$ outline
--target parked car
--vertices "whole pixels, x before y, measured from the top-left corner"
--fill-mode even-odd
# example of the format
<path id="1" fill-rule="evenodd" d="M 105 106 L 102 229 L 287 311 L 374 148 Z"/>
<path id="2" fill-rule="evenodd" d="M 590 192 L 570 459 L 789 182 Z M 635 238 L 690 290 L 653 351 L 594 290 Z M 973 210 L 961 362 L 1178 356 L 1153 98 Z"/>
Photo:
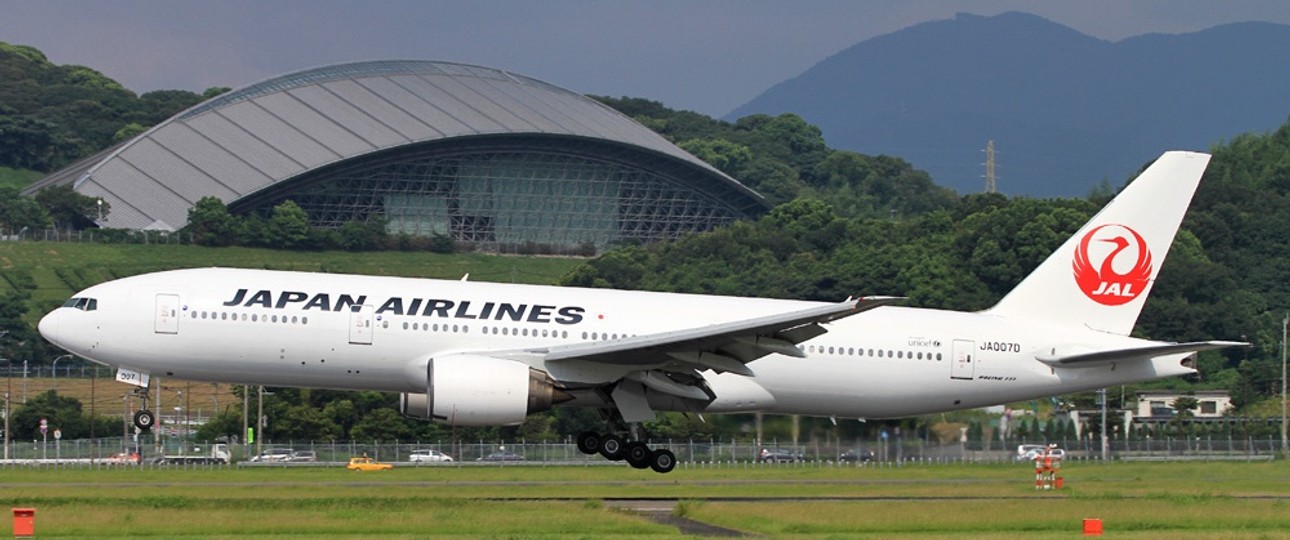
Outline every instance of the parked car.
<path id="1" fill-rule="evenodd" d="M 287 461 L 289 457 L 293 454 L 293 450 L 289 448 L 271 448 L 263 450 L 260 454 L 250 458 L 249 462 L 280 462 Z"/>
<path id="2" fill-rule="evenodd" d="M 763 448 L 756 458 L 758 462 L 780 463 L 804 461 L 806 457 L 801 453 L 791 449 L 781 448 Z"/>
<path id="3" fill-rule="evenodd" d="M 394 466 L 389 463 L 382 463 L 368 457 L 355 457 L 350 459 L 346 467 L 348 470 L 363 471 L 370 471 L 391 470 Z"/>
<path id="4" fill-rule="evenodd" d="M 411 462 L 452 462 L 455 460 L 452 457 L 437 450 L 431 449 L 414 449 L 407 460 Z"/>
<path id="5" fill-rule="evenodd" d="M 523 461 L 525 460 L 524 456 L 508 451 L 496 451 L 480 458 L 476 461 L 493 462 L 500 462 Z"/>
<path id="6" fill-rule="evenodd" d="M 317 456 L 315 451 L 294 451 L 283 461 L 290 462 L 313 462 L 317 461 Z"/>
<path id="7" fill-rule="evenodd" d="M 870 450 L 862 448 L 856 448 L 845 451 L 839 455 L 839 462 L 865 462 L 872 461 L 875 456 L 874 452 Z"/>

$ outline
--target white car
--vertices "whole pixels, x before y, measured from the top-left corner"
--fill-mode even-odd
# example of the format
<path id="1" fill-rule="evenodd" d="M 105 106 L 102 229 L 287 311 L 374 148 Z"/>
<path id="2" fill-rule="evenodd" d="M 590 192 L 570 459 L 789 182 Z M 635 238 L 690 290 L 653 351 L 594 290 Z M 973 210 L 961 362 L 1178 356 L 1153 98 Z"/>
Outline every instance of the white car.
<path id="1" fill-rule="evenodd" d="M 429 449 L 418 449 L 412 451 L 409 457 L 408 461 L 413 462 L 450 462 L 454 461 L 452 457 L 437 450 Z"/>
<path id="2" fill-rule="evenodd" d="M 293 453 L 293 450 L 289 448 L 270 448 L 265 450 L 260 454 L 249 459 L 252 462 L 280 462 L 287 461 Z"/>

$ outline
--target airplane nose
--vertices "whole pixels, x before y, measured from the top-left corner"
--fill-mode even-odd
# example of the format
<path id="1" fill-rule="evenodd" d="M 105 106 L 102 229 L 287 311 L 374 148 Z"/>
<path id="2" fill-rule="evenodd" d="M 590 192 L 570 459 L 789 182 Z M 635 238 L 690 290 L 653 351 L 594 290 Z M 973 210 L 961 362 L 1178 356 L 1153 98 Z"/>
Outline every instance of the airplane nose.
<path id="1" fill-rule="evenodd" d="M 38 332 L 48 341 L 55 344 L 59 344 L 58 335 L 59 326 L 58 321 L 61 315 L 58 309 L 55 309 L 40 320 L 38 324 Z"/>

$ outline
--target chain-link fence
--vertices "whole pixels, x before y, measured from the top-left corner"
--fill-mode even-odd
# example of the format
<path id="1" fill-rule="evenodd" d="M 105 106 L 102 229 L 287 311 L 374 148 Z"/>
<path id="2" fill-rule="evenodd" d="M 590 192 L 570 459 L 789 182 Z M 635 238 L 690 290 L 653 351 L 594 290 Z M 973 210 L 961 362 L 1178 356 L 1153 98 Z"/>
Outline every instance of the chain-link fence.
<path id="1" fill-rule="evenodd" d="M 263 441 L 257 444 L 187 443 L 177 438 L 165 439 L 161 445 L 136 443 L 132 438 L 100 438 L 92 440 L 56 440 L 51 437 L 40 441 L 10 441 L 8 466 L 35 465 L 60 466 L 84 465 L 107 466 L 228 466 L 221 463 L 194 463 L 216 451 L 225 452 L 232 466 L 322 466 L 343 464 L 353 457 L 365 456 L 386 462 L 433 466 L 476 464 L 481 465 L 597 465 L 609 463 L 600 456 L 582 454 L 572 441 L 331 441 Z M 678 463 L 689 466 L 744 466 L 766 462 L 765 455 L 774 455 L 774 465 L 806 467 L 819 466 L 895 466 L 907 464 L 1026 462 L 1027 458 L 1017 451 L 1018 445 L 1055 445 L 1063 450 L 1065 460 L 1102 460 L 1101 445 L 1091 441 L 1027 441 L 1008 448 L 974 449 L 962 444 L 942 446 L 919 440 L 892 440 L 861 447 L 818 444 L 795 445 L 782 441 L 656 440 L 647 441 L 652 448 L 667 448 L 675 453 Z M 1281 454 L 1279 438 L 1201 438 L 1111 442 L 1107 457 L 1112 460 L 1271 460 Z M 430 449 L 447 456 L 450 461 L 437 461 Z"/>

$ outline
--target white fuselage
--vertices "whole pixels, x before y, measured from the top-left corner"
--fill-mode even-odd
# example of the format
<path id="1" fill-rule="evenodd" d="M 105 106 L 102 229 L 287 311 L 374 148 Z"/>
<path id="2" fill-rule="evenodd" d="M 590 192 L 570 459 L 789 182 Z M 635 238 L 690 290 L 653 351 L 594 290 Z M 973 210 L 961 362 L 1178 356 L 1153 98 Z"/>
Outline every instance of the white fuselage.
<path id="1" fill-rule="evenodd" d="M 794 310 L 819 304 L 797 301 L 400 278 L 228 269 L 191 269 L 136 276 L 92 287 L 76 296 L 94 299 L 95 310 L 61 307 L 41 321 L 41 333 L 65 349 L 96 362 L 158 376 L 198 381 L 417 393 L 427 392 L 427 360 L 440 355 L 523 350 L 676 331 Z M 824 325 L 829 332 L 801 344 L 805 359 L 772 354 L 747 364 L 756 376 L 703 373 L 717 397 L 704 412 L 755 411 L 855 418 L 885 418 L 991 405 L 1194 372 L 1179 353 L 1122 365 L 1076 368 L 1052 367 L 1035 359 L 1049 349 L 1132 347 L 1150 342 L 1113 334 L 991 315 L 884 306 Z M 598 371 L 539 361 L 535 366 L 572 385 L 614 381 L 635 367 L 602 365 Z"/>

